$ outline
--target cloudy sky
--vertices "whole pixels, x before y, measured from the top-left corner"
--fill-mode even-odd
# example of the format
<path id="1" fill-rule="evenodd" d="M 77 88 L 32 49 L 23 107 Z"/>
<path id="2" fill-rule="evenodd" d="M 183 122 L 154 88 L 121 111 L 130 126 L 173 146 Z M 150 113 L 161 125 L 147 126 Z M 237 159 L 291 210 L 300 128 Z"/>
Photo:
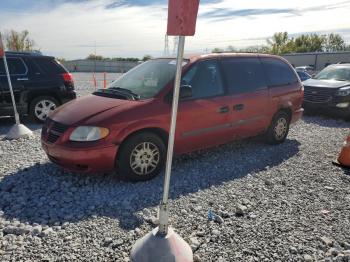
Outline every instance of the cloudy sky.
<path id="1" fill-rule="evenodd" d="M 0 31 L 4 32 L 10 29 L 21 30 L 27 29 L 41 50 L 46 54 L 72 59 L 85 57 L 94 51 L 96 45 L 97 54 L 109 57 L 126 56 L 142 57 L 145 53 L 157 56 L 162 54 L 164 47 L 164 38 L 166 30 L 167 0 L 0 0 Z M 186 52 L 202 52 L 209 51 L 216 47 L 226 48 L 229 44 L 239 48 L 251 45 L 261 45 L 266 43 L 266 38 L 270 37 L 274 32 L 285 31 L 293 35 L 311 32 L 326 34 L 332 32 L 340 33 L 350 45 L 350 0 L 247 0 L 243 1 L 231 0 L 201 0 L 200 4 L 196 35 L 186 39 Z M 172 38 L 169 39 L 170 52 L 172 52 Z"/>

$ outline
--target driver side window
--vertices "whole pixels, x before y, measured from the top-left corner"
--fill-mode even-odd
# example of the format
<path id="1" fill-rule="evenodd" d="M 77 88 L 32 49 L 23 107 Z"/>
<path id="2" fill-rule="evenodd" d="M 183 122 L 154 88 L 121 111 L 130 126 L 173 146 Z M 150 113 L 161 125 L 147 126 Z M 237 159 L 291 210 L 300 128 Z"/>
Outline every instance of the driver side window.
<path id="1" fill-rule="evenodd" d="M 183 76 L 181 84 L 184 85 L 190 85 L 192 88 L 192 98 L 198 99 L 202 98 L 218 96 L 223 94 L 224 90 L 217 60 L 208 60 L 206 61 L 202 61 L 197 63 Z"/>

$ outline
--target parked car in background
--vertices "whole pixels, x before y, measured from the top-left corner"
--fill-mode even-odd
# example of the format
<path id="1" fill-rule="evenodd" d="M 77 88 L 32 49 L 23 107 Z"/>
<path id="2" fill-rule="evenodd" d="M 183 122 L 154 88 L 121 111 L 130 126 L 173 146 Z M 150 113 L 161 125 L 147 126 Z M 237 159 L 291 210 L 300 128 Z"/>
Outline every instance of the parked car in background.
<path id="1" fill-rule="evenodd" d="M 304 81 L 311 78 L 311 76 L 307 73 L 303 71 L 296 70 L 297 73 L 301 81 Z"/>
<path id="2" fill-rule="evenodd" d="M 42 146 L 51 161 L 69 170 L 84 172 L 104 172 L 117 169 L 122 177 L 134 181 L 151 179 L 159 173 L 165 161 L 176 63 L 175 58 L 151 59 L 136 67 L 111 84 L 107 89 L 98 90 L 92 94 L 78 99 L 59 108 L 50 115 L 42 129 Z M 292 66 L 281 57 L 255 54 L 211 54 L 185 58 L 184 63 L 175 141 L 175 153 L 180 154 L 221 144 L 237 139 L 264 134 L 268 143 L 275 144 L 281 143 L 286 139 L 290 124 L 298 120 L 302 115 L 303 87 Z"/>
<path id="3" fill-rule="evenodd" d="M 76 98 L 76 94 L 74 90 L 74 84 L 72 76 L 54 57 L 46 56 L 37 53 L 15 52 L 6 52 L 7 60 L 17 108 L 19 113 L 23 115 L 28 114 L 34 119 L 41 122 L 45 121 L 46 117 L 57 107 L 62 104 Z M 9 116 L 14 115 L 12 102 L 3 60 L 4 59 L 0 58 L 0 116 Z"/>
<path id="4" fill-rule="evenodd" d="M 305 109 L 312 109 L 321 112 L 330 112 L 340 116 L 350 118 L 350 64 L 334 64 L 328 66 L 320 72 L 313 78 L 305 81 L 304 84 L 305 91 L 304 104 Z"/>
<path id="5" fill-rule="evenodd" d="M 312 66 L 297 66 L 299 67 L 295 67 L 296 72 L 297 71 L 301 71 L 305 72 L 310 75 L 313 75 L 315 72 L 315 68 Z"/>

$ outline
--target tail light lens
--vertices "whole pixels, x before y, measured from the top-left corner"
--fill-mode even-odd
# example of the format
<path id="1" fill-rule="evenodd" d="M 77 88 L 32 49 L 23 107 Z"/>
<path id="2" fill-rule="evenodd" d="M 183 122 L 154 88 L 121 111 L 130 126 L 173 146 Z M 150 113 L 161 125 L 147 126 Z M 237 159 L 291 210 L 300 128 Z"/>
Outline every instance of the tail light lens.
<path id="1" fill-rule="evenodd" d="M 62 76 L 65 82 L 73 82 L 73 78 L 72 74 L 68 73 L 64 73 L 63 75 L 62 73 Z"/>
<path id="2" fill-rule="evenodd" d="M 68 73 L 63 73 L 62 75 L 65 85 L 68 90 L 73 90 L 74 88 L 74 82 L 72 74 Z"/>

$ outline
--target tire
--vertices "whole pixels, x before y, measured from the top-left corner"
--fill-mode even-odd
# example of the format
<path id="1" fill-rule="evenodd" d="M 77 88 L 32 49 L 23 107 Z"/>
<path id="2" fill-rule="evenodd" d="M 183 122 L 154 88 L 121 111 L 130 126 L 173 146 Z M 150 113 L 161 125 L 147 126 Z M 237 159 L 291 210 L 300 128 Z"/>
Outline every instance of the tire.
<path id="1" fill-rule="evenodd" d="M 162 139 L 158 136 L 152 133 L 148 132 L 144 132 L 133 135 L 124 142 L 118 155 L 117 161 L 117 165 L 119 174 L 122 179 L 134 182 L 142 181 L 146 181 L 151 179 L 158 175 L 162 169 L 164 165 L 166 154 L 166 148 Z"/>
<path id="2" fill-rule="evenodd" d="M 31 118 L 38 122 L 44 122 L 50 112 L 51 112 L 59 106 L 59 102 L 54 98 L 50 96 L 41 96 L 33 99 L 30 104 L 29 109 L 29 114 Z"/>
<path id="3" fill-rule="evenodd" d="M 266 140 L 268 144 L 279 144 L 284 142 L 288 134 L 289 130 L 290 121 L 290 117 L 287 113 L 283 111 L 278 111 L 273 118 L 272 122 L 266 134 Z"/>

